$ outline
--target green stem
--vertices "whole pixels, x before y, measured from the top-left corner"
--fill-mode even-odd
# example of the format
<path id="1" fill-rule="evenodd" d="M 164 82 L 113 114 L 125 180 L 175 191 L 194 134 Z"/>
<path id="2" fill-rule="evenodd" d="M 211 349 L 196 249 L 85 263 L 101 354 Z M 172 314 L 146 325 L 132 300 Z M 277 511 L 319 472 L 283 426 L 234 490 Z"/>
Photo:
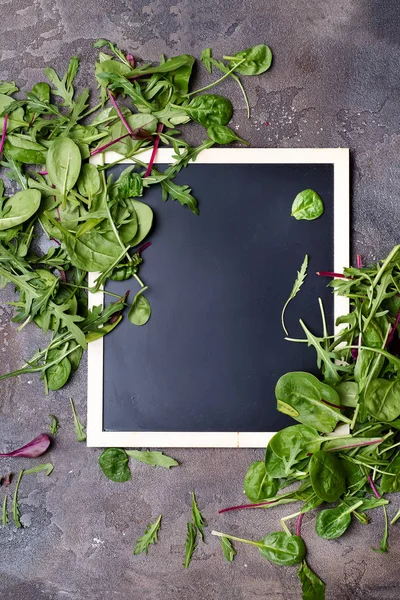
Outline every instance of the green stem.
<path id="1" fill-rule="evenodd" d="M 359 500 L 359 501 L 355 503 L 355 504 L 350 507 L 343 513 L 341 514 L 345 515 L 350 513 L 357 509 L 357 508 L 363 504 L 363 500 Z"/>
<path id="2" fill-rule="evenodd" d="M 246 60 L 244 59 L 243 59 L 239 62 L 220 78 L 214 82 L 210 84 L 192 92 L 185 95 L 187 98 L 193 95 L 207 90 L 216 85 L 222 81 L 230 75 L 231 75 L 236 68 Z"/>
<path id="3" fill-rule="evenodd" d="M 240 77 L 234 76 L 234 78 L 237 82 L 242 92 L 245 102 L 247 110 L 247 118 L 250 119 L 250 107 L 247 95 L 244 87 L 239 78 Z"/>
<path id="4" fill-rule="evenodd" d="M 36 367 L 27 368 L 23 368 L 0 376 L 0 381 L 11 377 L 16 376 L 23 374 L 27 374 L 42 371 L 43 369 L 47 369 L 52 366 L 58 363 L 75 350 L 77 348 L 72 348 L 63 354 L 62 356 L 47 364 Z"/>
<path id="5" fill-rule="evenodd" d="M 399 509 L 396 514 L 394 518 L 391 520 L 390 524 L 393 525 L 400 519 L 400 509 Z"/>
<path id="6" fill-rule="evenodd" d="M 281 525 L 284 530 L 289 536 L 292 535 L 290 531 L 285 522 L 290 519 L 298 517 L 301 513 L 302 515 L 302 511 L 298 511 L 298 512 L 292 514 L 284 517 L 280 519 L 280 521 Z"/>
<path id="7" fill-rule="evenodd" d="M 138 282 L 142 288 L 146 286 L 145 285 L 137 275 L 137 274 L 134 273 L 133 275 L 134 277 Z"/>
<path id="8" fill-rule="evenodd" d="M 241 538 L 227 534 L 216 531 L 213 530 L 211 533 L 212 535 L 220 537 L 224 537 L 232 540 L 241 542 L 260 547 L 260 543 L 249 540 L 242 538 Z"/>

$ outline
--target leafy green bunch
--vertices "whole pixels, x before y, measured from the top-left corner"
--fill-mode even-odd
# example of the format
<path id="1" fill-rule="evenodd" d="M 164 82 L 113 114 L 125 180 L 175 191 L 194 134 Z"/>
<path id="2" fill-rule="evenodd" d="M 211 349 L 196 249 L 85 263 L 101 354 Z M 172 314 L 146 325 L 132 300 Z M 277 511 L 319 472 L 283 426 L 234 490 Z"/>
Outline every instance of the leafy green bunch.
<path id="1" fill-rule="evenodd" d="M 334 293 L 350 300 L 351 312 L 337 319 L 337 332 L 329 337 L 321 301 L 323 336 L 316 336 L 300 321 L 306 338 L 288 340 L 314 347 L 323 381 L 306 372 L 290 372 L 279 378 L 275 390 L 278 410 L 289 415 L 299 423 L 277 432 L 269 442 L 264 460 L 251 464 L 244 481 L 244 491 L 252 504 L 229 508 L 224 511 L 242 508 L 269 508 L 288 503 L 302 503 L 295 512 L 281 519 L 283 532 L 269 534 L 261 543 L 214 532 L 231 539 L 255 544 L 266 558 L 277 564 L 301 564 L 299 571 L 304 600 L 320 600 L 324 598 L 324 584 L 305 563 L 305 548 L 300 531 L 301 521 L 304 514 L 321 507 L 315 522 L 316 534 L 327 540 L 337 539 L 345 533 L 354 518 L 365 525 L 370 521 L 369 511 L 381 507 L 384 514 L 384 533 L 378 551 L 387 553 L 389 526 L 386 494 L 400 491 L 400 377 L 399 339 L 400 305 L 400 246 L 395 246 L 385 260 L 368 267 L 346 268 L 343 274 L 324 272 L 318 274 L 334 278 L 331 283 Z M 290 299 L 298 292 L 306 275 L 307 256 L 298 274 Z M 296 535 L 291 533 L 286 522 L 297 517 Z M 392 518 L 393 525 L 400 516 L 399 510 Z"/>
<path id="2" fill-rule="evenodd" d="M 135 325 L 142 326 L 150 319 L 151 307 L 144 293 L 147 288 L 138 274 L 142 261 L 141 253 L 149 243 L 140 246 L 151 230 L 154 212 L 142 199 L 147 188 L 160 185 L 162 200 L 172 198 L 198 215 L 198 204 L 188 185 L 178 185 L 173 180 L 177 173 L 195 159 L 203 149 L 240 140 L 228 126 L 233 110 L 231 102 L 223 96 L 201 93 L 230 76 L 241 85 L 239 75 L 257 75 L 269 69 L 272 58 L 271 50 L 265 45 L 256 46 L 216 63 L 209 48 L 202 57 L 207 69 L 213 64 L 225 74 L 204 88 L 188 92 L 195 58 L 186 54 L 168 59 L 162 57 L 160 63 L 135 66 L 134 59 L 106 40 L 99 40 L 94 45 L 109 52 L 100 51 L 95 66 L 95 75 L 100 91 L 99 102 L 91 108 L 89 87 L 78 93 L 74 86 L 79 67 L 78 57 L 71 58 L 66 73 L 60 78 L 51 66 L 44 69 L 48 82 L 38 82 L 21 100 L 12 96 L 19 91 L 13 82 L 0 82 L 0 164 L 19 189 L 13 196 L 6 196 L 4 184 L 0 178 L 0 286 L 12 283 L 18 295 L 14 320 L 20 324 L 19 329 L 32 321 L 51 337 L 45 350 L 38 350 L 21 369 L 0 377 L 39 372 L 44 380 L 46 391 L 60 389 L 78 367 L 84 350 L 89 342 L 107 334 L 121 321 L 124 307 L 129 307 L 128 318 Z M 130 305 L 126 294 L 104 309 L 99 306 L 89 310 L 87 298 L 89 272 L 98 274 L 91 291 L 98 291 L 108 279 L 122 281 L 134 277 L 140 288 Z M 207 138 L 198 148 L 190 148 L 175 126 L 194 121 L 206 127 Z M 105 172 L 108 167 L 95 157 L 110 149 L 116 151 L 119 161 L 129 159 L 133 163 L 115 180 Z M 162 173 L 153 166 L 159 143 L 172 146 L 175 152 L 174 162 Z M 41 231 L 47 236 L 46 252 L 40 251 L 35 239 Z M 151 148 L 151 158 L 148 164 L 142 162 L 139 155 Z M 126 98 L 130 106 L 119 105 L 118 96 Z"/>

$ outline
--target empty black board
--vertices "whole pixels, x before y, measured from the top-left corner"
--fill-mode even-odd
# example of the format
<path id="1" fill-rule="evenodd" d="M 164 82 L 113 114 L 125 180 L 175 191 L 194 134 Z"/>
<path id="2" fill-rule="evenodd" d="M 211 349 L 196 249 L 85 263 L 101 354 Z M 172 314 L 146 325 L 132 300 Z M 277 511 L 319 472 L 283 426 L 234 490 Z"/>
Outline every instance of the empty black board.
<path id="1" fill-rule="evenodd" d="M 292 288 L 295 277 L 306 253 L 310 257 L 309 274 L 301 292 L 287 309 L 287 323 L 291 337 L 304 337 L 297 321 L 301 316 L 313 332 L 320 333 L 321 325 L 318 296 L 323 299 L 329 324 L 333 322 L 333 297 L 326 280 L 317 276 L 314 272 L 333 268 L 333 165 L 268 164 L 194 164 L 181 173 L 176 182 L 189 184 L 200 203 L 200 217 L 175 202 L 162 203 L 159 185 L 146 191 L 143 199 L 150 204 L 155 213 L 154 227 L 149 238 L 154 244 L 144 252 L 140 275 L 149 288 L 146 294 L 152 306 L 152 317 L 144 327 L 134 327 L 126 318 L 105 340 L 103 430 L 125 431 L 275 431 L 294 421 L 276 411 L 274 387 L 279 376 L 290 370 L 316 371 L 315 352 L 304 344 L 285 342 L 280 320 L 282 307 Z M 314 222 L 297 221 L 290 215 L 292 202 L 297 193 L 306 188 L 313 188 L 322 196 L 325 206 L 324 215 Z M 107 290 L 122 294 L 130 287 L 132 297 L 139 287 L 133 279 L 128 282 L 109 282 Z M 120 166 L 112 170 L 116 175 L 125 168 Z"/>

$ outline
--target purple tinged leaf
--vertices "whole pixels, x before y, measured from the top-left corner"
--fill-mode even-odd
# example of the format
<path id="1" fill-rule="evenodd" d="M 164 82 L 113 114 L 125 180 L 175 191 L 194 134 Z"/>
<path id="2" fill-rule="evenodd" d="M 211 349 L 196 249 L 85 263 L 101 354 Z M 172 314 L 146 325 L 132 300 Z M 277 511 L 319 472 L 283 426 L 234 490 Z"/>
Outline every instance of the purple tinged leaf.
<path id="1" fill-rule="evenodd" d="M 4 119 L 3 125 L 3 129 L 0 142 L 0 155 L 1 155 L 3 150 L 6 138 L 7 125 L 8 121 L 8 114 L 5 114 Z"/>
<path id="2" fill-rule="evenodd" d="M 8 453 L 0 453 L 0 457 L 14 457 L 35 458 L 41 456 L 48 448 L 51 442 L 50 437 L 46 434 L 42 433 L 32 441 L 20 448 Z"/>

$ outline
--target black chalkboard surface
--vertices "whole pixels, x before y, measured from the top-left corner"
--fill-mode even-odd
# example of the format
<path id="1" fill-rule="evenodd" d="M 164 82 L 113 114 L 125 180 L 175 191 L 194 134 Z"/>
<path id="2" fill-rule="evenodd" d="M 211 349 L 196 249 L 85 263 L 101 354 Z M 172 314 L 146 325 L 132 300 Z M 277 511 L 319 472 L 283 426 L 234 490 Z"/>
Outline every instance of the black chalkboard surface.
<path id="1" fill-rule="evenodd" d="M 305 337 L 297 321 L 301 317 L 314 333 L 322 332 L 318 298 L 322 297 L 329 325 L 333 326 L 333 298 L 327 280 L 316 275 L 315 271 L 334 269 L 334 164 L 204 164 L 196 162 L 178 175 L 177 182 L 189 184 L 200 204 L 199 218 L 173 201 L 162 203 L 159 188 L 146 191 L 144 199 L 155 211 L 154 227 L 148 238 L 153 245 L 144 252 L 140 276 L 150 288 L 146 293 L 152 307 L 152 317 L 144 327 L 135 327 L 126 320 L 104 339 L 103 402 L 103 432 L 274 432 L 294 421 L 277 411 L 274 392 L 276 381 L 283 373 L 293 370 L 316 372 L 315 352 L 304 344 L 285 341 L 280 319 L 282 307 L 290 292 L 305 254 L 309 255 L 309 273 L 301 292 L 288 308 L 286 321 L 291 337 Z M 297 193 L 311 187 L 322 197 L 325 207 L 324 215 L 316 221 L 297 221 L 290 215 L 292 202 Z M 106 290 L 121 294 L 131 287 L 131 299 L 138 289 L 135 280 L 127 282 L 109 282 Z M 117 175 L 125 165 L 112 168 Z"/>

